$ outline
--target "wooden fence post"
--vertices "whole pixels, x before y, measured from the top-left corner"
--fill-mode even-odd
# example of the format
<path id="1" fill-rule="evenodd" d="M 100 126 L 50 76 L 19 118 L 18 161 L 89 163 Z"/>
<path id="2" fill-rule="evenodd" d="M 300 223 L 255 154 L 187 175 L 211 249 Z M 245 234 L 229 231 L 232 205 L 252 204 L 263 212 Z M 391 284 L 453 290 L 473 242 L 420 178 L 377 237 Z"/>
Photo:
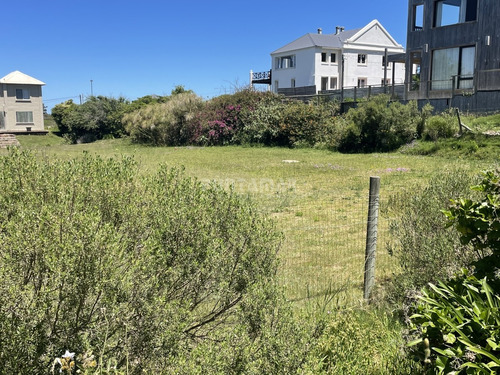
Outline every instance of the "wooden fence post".
<path id="1" fill-rule="evenodd" d="M 369 301 L 371 296 L 372 290 L 375 283 L 375 264 L 377 241 L 378 222 L 379 204 L 380 181 L 380 177 L 371 177 L 370 180 L 369 205 L 368 214 L 365 259 L 364 286 L 364 300 Z"/>

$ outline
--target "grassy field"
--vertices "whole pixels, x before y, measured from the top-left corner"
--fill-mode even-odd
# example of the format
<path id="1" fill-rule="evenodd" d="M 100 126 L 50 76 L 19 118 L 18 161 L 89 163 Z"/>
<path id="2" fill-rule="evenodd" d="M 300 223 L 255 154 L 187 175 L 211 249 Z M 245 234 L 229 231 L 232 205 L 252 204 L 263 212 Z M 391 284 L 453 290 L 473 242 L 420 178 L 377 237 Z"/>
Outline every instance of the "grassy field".
<path id="1" fill-rule="evenodd" d="M 343 288 L 345 292 L 341 297 L 355 303 L 361 299 L 362 290 L 369 180 L 370 176 L 381 176 L 381 204 L 382 212 L 379 222 L 379 241 L 377 259 L 377 281 L 380 286 L 394 272 L 399 272 L 394 260 L 390 258 L 385 250 L 385 245 L 390 239 L 387 232 L 388 219 L 385 215 L 388 197 L 405 189 L 412 189 L 416 194 L 427 179 L 441 171 L 452 168 L 465 168 L 475 172 L 492 165 L 493 161 L 470 160 L 465 158 L 448 159 L 439 157 L 410 156 L 399 153 L 346 155 L 325 150 L 247 147 L 207 147 L 154 148 L 131 144 L 128 139 L 99 141 L 91 144 L 73 145 L 65 144 L 61 138 L 50 134 L 46 136 L 18 136 L 23 148 L 32 150 L 42 157 L 55 158 L 72 158 L 81 156 L 85 152 L 110 157 L 133 156 L 139 164 L 142 173 L 152 173 L 162 163 L 172 167 L 184 166 L 186 173 L 205 182 L 214 181 L 228 188 L 233 187 L 237 192 L 255 199 L 263 211 L 273 216 L 278 227 L 285 235 L 281 253 L 281 279 L 290 299 L 302 300 Z"/>

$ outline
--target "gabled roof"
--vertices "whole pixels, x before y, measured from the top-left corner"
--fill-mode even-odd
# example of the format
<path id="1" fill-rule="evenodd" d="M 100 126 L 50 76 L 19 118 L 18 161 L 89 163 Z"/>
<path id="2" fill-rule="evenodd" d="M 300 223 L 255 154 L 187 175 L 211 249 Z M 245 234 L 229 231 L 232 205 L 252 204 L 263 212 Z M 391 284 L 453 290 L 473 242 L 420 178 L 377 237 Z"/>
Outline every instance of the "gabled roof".
<path id="1" fill-rule="evenodd" d="M 282 53 L 306 48 L 315 47 L 342 48 L 344 42 L 355 35 L 355 34 L 361 30 L 360 28 L 356 29 L 340 32 L 339 34 L 319 34 L 309 33 L 282 47 L 271 53 L 273 54 Z"/>
<path id="2" fill-rule="evenodd" d="M 372 28 L 376 25 L 379 26 L 385 36 L 393 43 L 395 48 L 402 48 L 402 46 L 398 44 L 380 23 L 378 20 L 374 20 L 362 28 L 348 30 L 335 34 L 319 34 L 309 33 L 278 49 L 270 54 L 275 54 L 284 53 L 312 47 L 335 48 L 343 48 L 344 44 L 349 43 L 354 43 Z"/>
<path id="3" fill-rule="evenodd" d="M 402 48 L 402 47 L 388 32 L 382 25 L 378 20 L 373 20 L 368 24 L 364 27 L 360 29 L 351 37 L 346 40 L 347 43 L 354 43 L 361 39 L 366 33 L 376 26 L 380 28 L 381 32 L 384 36 L 386 38 L 394 45 L 394 47 Z"/>
<path id="4" fill-rule="evenodd" d="M 4 77 L 0 79 L 0 83 L 9 84 L 17 84 L 38 85 L 45 85 L 45 83 L 32 77 L 25 74 L 19 71 L 15 71 L 10 73 Z"/>

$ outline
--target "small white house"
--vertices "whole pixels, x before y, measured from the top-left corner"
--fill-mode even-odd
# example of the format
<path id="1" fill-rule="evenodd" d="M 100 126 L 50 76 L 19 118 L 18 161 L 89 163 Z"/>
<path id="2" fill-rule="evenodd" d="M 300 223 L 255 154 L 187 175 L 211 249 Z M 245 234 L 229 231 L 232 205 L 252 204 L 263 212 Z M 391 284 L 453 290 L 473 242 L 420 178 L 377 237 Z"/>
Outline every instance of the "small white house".
<path id="1" fill-rule="evenodd" d="M 42 87 L 45 83 L 27 75 L 19 71 L 15 71 L 0 79 L 0 133 L 6 133 L 45 132 L 44 128 Z"/>
<path id="2" fill-rule="evenodd" d="M 343 27 L 337 27 L 335 34 L 323 34 L 320 28 L 317 34 L 309 33 L 271 53 L 272 63 L 272 91 L 277 92 L 281 89 L 296 89 L 303 88 L 302 93 L 315 94 L 320 91 L 337 90 L 342 88 L 376 86 L 398 84 L 404 84 L 405 71 L 404 64 L 385 64 L 385 58 L 386 54 L 404 53 L 404 48 L 399 44 L 376 19 L 363 28 L 345 31 Z"/>

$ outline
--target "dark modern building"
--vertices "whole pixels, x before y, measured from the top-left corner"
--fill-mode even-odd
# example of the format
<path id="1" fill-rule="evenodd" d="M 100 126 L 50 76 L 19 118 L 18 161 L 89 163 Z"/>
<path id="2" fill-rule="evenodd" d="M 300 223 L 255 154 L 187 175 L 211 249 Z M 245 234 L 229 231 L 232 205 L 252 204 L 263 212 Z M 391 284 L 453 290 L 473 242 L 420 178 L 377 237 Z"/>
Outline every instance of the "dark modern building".
<path id="1" fill-rule="evenodd" d="M 428 101 L 438 109 L 448 106 L 458 107 L 463 110 L 482 111 L 500 110 L 500 26 L 500 0 L 409 0 L 407 44 L 405 56 L 399 56 L 399 61 L 405 60 L 406 68 L 406 99 L 416 99 Z"/>

